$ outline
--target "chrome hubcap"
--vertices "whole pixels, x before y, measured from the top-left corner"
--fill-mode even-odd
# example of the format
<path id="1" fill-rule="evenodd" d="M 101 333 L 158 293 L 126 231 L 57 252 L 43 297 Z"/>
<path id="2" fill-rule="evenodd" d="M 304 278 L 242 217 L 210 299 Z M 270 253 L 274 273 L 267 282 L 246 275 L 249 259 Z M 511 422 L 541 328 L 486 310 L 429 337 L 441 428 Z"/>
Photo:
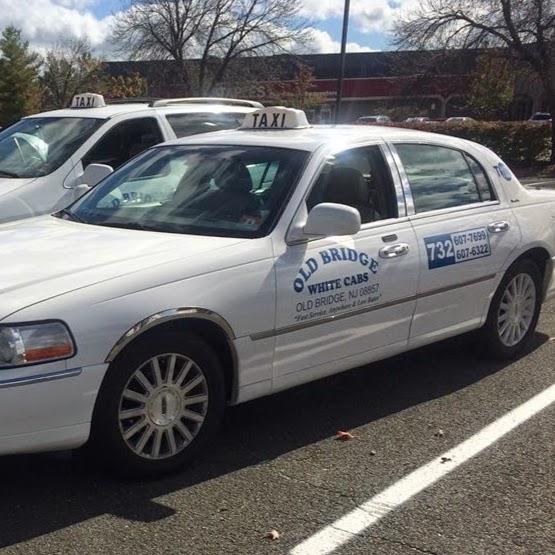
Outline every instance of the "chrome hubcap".
<path id="1" fill-rule="evenodd" d="M 118 416 L 120 431 L 128 447 L 139 456 L 150 459 L 164 459 L 175 455 L 187 447 L 199 431 L 206 417 L 209 399 L 206 378 L 197 364 L 182 354 L 161 354 L 147 361 L 134 372 L 128 381 L 121 397 Z"/>
<path id="2" fill-rule="evenodd" d="M 527 274 L 519 274 L 513 278 L 506 288 L 501 301 L 498 316 L 498 331 L 501 342 L 508 347 L 514 346 L 520 342 L 530 328 L 534 316 L 536 301 L 536 288 L 533 279 Z"/>
<path id="3" fill-rule="evenodd" d="M 152 396 L 154 397 L 147 402 L 148 414 L 153 423 L 160 426 L 166 426 L 175 420 L 179 414 L 181 407 L 180 399 L 178 393 L 169 388 L 164 388 Z"/>

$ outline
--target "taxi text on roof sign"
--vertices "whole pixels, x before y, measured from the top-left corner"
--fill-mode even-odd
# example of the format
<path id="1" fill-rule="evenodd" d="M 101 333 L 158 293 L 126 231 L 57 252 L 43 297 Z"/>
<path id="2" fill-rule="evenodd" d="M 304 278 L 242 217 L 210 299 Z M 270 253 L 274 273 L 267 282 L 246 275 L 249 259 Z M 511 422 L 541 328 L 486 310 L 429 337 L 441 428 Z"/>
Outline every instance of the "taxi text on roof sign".
<path id="1" fill-rule="evenodd" d="M 71 108 L 91 108 L 102 107 L 106 106 L 106 104 L 103 96 L 99 94 L 89 93 L 82 93 L 84 94 L 75 95 L 72 100 Z"/>
<path id="2" fill-rule="evenodd" d="M 310 127 L 305 113 L 301 110 L 278 106 L 276 107 L 263 108 L 247 114 L 242 125 L 242 129 L 268 129 L 272 130 L 283 129 L 298 129 Z"/>

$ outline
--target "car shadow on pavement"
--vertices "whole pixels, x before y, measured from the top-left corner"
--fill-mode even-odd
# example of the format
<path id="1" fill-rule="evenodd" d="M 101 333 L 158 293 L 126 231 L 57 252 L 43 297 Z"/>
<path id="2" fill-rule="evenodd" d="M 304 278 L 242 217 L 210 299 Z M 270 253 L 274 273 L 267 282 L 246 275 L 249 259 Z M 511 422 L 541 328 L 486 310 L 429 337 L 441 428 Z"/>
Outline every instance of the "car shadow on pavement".
<path id="1" fill-rule="evenodd" d="M 156 498 L 280 456 L 286 453 L 334 436 L 339 429 L 352 429 L 411 407 L 462 389 L 500 371 L 509 364 L 482 360 L 475 352 L 473 338 L 462 336 L 309 384 L 288 391 L 231 408 L 227 413 L 222 432 L 217 442 L 202 458 L 179 474 L 156 481 L 146 482 L 117 481 L 95 469 L 77 462 L 70 452 L 6 457 L 0 458 L 0 548 L 20 543 L 104 514 L 109 514 L 139 522 L 154 522 L 173 515 L 174 510 L 156 502 Z M 530 351 L 534 351 L 550 339 L 546 334 L 536 333 Z"/>

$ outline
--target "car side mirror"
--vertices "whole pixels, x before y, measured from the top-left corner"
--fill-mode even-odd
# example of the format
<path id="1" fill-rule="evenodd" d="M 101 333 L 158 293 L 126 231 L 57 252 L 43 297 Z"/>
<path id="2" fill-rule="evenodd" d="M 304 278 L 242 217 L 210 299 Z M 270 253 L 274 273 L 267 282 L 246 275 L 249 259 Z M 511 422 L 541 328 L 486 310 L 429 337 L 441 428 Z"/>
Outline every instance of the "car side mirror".
<path id="1" fill-rule="evenodd" d="M 288 243 L 293 243 L 306 241 L 312 238 L 320 237 L 348 235 L 354 235 L 360 230 L 361 224 L 361 220 L 359 211 L 352 207 L 346 205 L 334 203 L 322 203 L 315 206 L 309 213 L 304 226 L 294 229 L 288 239 Z"/>
<path id="2" fill-rule="evenodd" d="M 82 184 L 86 184 L 92 187 L 113 172 L 113 168 L 109 165 L 92 163 L 87 166 L 86 167 L 83 173 L 80 177 L 80 181 Z"/>
<path id="3" fill-rule="evenodd" d="M 82 195 L 89 191 L 92 187 L 87 184 L 83 183 L 78 185 L 73 189 L 74 195 L 74 200 L 75 200 L 79 199 Z"/>

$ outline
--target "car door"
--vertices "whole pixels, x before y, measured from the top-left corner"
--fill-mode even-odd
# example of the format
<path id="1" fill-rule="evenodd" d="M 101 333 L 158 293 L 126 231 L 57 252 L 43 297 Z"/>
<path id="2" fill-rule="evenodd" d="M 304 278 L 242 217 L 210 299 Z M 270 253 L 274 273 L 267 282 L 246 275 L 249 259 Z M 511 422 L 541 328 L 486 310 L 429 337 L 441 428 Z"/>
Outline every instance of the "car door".
<path id="1" fill-rule="evenodd" d="M 275 334 L 274 389 L 280 389 L 398 352 L 406 345 L 415 304 L 415 297 L 419 267 L 419 255 L 414 231 L 406 215 L 399 181 L 394 180 L 382 148 L 378 144 L 338 152 L 327 159 L 306 198 L 306 213 L 322 201 L 346 204 L 357 208 L 361 214 L 362 227 L 355 236 L 327 237 L 297 244 L 282 244 L 276 248 L 277 301 Z"/>
<path id="2" fill-rule="evenodd" d="M 410 217 L 417 239 L 422 263 L 417 293 L 418 299 L 409 343 L 414 346 L 459 333 L 479 326 L 500 272 L 512 251 L 517 247 L 521 237 L 519 226 L 511 209 L 498 199 L 487 173 L 476 157 L 465 151 L 447 145 L 403 142 L 394 144 L 395 155 L 401 168 Z"/>

